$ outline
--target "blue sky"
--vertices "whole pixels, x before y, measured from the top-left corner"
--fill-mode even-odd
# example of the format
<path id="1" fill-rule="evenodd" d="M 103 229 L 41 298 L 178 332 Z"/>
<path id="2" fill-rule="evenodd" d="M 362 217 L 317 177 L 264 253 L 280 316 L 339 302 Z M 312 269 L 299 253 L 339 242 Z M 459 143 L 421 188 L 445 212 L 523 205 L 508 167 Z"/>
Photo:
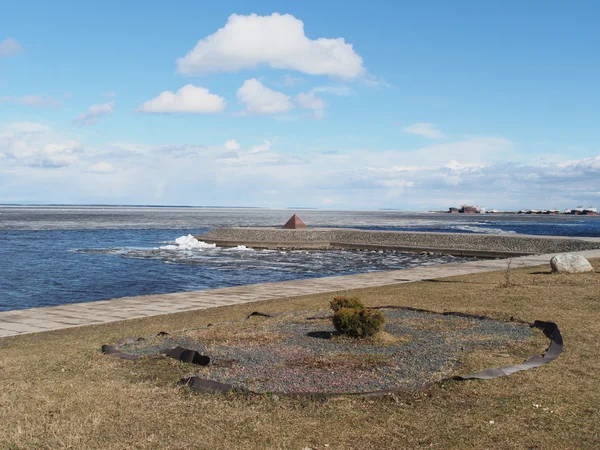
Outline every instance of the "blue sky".
<path id="1" fill-rule="evenodd" d="M 492 3 L 476 1 L 371 2 L 353 7 L 347 2 L 219 2 L 139 2 L 11 1 L 0 4 L 0 202 L 228 205 L 277 207 L 298 206 L 338 209 L 394 208 L 424 210 L 468 203 L 497 208 L 561 208 L 600 203 L 600 88 L 600 35 L 597 31 L 600 9 L 595 2 L 509 1 Z"/>

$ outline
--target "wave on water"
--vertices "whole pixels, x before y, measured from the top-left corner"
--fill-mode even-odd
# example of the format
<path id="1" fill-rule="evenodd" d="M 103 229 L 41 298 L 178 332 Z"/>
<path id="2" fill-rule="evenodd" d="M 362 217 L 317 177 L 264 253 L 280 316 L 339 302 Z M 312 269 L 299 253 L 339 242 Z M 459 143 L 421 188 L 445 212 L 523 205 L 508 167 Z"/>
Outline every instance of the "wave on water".
<path id="1" fill-rule="evenodd" d="M 253 271 L 270 271 L 294 273 L 299 277 L 309 273 L 319 273 L 324 276 L 346 273 L 355 273 L 397 269 L 450 262 L 455 258 L 448 255 L 423 255 L 412 253 L 384 253 L 380 251 L 322 250 L 309 251 L 305 250 L 263 250 L 259 251 L 243 245 L 229 248 L 220 248 L 215 245 L 200 241 L 190 234 L 178 238 L 162 246 L 146 248 L 134 247 L 95 249 L 77 249 L 72 251 L 79 253 L 103 254 L 135 259 L 155 260 L 170 264 L 202 266 L 202 270 Z"/>
<path id="2" fill-rule="evenodd" d="M 457 230 L 480 234 L 516 234 L 516 232 L 511 230 L 505 230 L 497 228 L 488 228 L 479 226 L 469 225 L 457 225 L 450 228 Z"/>

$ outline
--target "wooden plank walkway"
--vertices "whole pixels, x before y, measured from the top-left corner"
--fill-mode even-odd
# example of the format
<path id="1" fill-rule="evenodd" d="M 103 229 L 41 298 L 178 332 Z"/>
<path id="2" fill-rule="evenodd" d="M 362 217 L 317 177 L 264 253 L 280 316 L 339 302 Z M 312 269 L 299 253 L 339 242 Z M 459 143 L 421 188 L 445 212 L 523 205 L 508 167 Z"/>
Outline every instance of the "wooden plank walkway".
<path id="1" fill-rule="evenodd" d="M 23 334 L 34 333 L 80 326 L 93 325 L 180 312 L 204 309 L 286 297 L 290 297 L 411 282 L 507 269 L 507 260 L 499 259 L 447 264 L 391 271 L 270 283 L 188 292 L 122 298 L 118 299 L 0 312 L 0 338 Z M 548 264 L 553 254 L 545 254 L 512 258 L 511 268 L 527 267 Z M 600 249 L 575 253 L 590 258 L 600 258 Z"/>

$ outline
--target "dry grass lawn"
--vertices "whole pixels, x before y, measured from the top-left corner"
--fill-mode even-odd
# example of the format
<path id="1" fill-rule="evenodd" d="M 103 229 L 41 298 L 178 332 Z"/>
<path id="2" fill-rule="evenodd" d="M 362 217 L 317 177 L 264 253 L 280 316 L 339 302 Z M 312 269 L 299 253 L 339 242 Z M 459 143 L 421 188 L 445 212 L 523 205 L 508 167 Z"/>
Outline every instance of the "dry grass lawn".
<path id="1" fill-rule="evenodd" d="M 339 397 L 327 400 L 272 398 L 268 396 L 220 395 L 197 395 L 174 382 L 191 371 L 187 365 L 166 359 L 126 361 L 100 354 L 100 346 L 127 336 L 147 336 L 162 330 L 180 330 L 223 321 L 240 319 L 252 311 L 276 312 L 327 308 L 332 295 L 316 295 L 186 313 L 0 339 L 0 448 L 150 449 L 309 448 L 325 449 L 374 448 L 600 448 L 600 260 L 595 260 L 595 273 L 568 276 L 551 274 L 548 267 L 514 270 L 507 288 L 505 273 L 499 272 L 351 291 L 342 294 L 359 297 L 368 305 L 402 305 L 439 311 L 455 311 L 492 316 L 499 319 L 548 320 L 557 322 L 565 340 L 565 352 L 549 365 L 496 380 L 455 382 L 435 385 L 427 390 L 376 398 Z M 509 352 L 472 352 L 460 373 L 517 362 L 529 355 L 528 347 Z"/>

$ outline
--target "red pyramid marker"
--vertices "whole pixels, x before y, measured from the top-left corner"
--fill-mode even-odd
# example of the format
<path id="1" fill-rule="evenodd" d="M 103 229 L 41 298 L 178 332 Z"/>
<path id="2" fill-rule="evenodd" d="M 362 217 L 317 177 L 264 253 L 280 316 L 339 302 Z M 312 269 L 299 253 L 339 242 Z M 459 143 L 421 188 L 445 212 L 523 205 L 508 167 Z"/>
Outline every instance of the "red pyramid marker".
<path id="1" fill-rule="evenodd" d="M 281 228 L 288 229 L 303 229 L 307 228 L 306 224 L 295 214 L 286 222 L 286 224 Z"/>

